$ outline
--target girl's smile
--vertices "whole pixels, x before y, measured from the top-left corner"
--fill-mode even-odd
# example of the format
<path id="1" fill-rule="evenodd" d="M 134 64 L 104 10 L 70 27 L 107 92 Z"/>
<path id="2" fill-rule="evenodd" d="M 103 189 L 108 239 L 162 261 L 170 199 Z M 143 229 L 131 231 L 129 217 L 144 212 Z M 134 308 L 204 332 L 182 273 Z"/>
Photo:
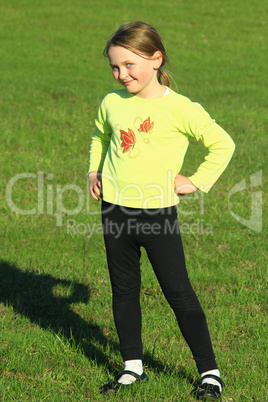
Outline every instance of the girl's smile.
<path id="1" fill-rule="evenodd" d="M 121 46 L 111 46 L 108 53 L 114 79 L 124 86 L 130 92 L 140 97 L 147 98 L 155 98 L 160 97 L 165 93 L 165 88 L 158 82 L 157 75 L 157 71 L 162 62 L 162 55 L 160 51 L 157 51 L 151 58 L 143 57 Z"/>
<path id="2" fill-rule="evenodd" d="M 134 80 L 131 80 L 127 81 L 122 81 L 122 84 L 126 86 L 130 85 Z"/>

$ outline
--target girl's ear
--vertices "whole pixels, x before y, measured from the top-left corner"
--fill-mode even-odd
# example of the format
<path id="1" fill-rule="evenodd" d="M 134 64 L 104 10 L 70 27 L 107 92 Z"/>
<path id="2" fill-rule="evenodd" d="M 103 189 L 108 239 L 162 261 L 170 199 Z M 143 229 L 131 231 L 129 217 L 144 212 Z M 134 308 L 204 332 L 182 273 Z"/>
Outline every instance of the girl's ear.
<path id="1" fill-rule="evenodd" d="M 157 71 L 159 68 L 162 64 L 163 59 L 162 52 L 160 51 L 156 51 L 153 56 L 152 58 L 154 61 L 154 67 Z"/>

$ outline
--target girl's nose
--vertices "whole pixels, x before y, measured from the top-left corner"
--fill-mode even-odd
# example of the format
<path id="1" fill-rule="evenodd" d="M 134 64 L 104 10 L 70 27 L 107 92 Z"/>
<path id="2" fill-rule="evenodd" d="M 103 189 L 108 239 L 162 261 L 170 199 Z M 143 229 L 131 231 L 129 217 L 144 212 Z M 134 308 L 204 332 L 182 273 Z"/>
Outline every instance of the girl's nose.
<path id="1" fill-rule="evenodd" d="M 123 80 L 127 77 L 128 73 L 127 75 L 127 70 L 123 68 L 121 70 L 120 68 L 119 75 L 120 80 Z"/>

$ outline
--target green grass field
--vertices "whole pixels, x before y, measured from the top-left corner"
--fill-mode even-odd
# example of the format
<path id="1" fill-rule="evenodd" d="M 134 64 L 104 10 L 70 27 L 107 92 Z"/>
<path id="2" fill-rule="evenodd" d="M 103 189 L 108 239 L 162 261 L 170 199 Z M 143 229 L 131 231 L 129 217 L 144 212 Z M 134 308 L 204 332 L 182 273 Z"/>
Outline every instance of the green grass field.
<path id="1" fill-rule="evenodd" d="M 141 258 L 142 284 L 143 334 L 146 372 L 150 378 L 150 383 L 116 396 L 100 396 L 99 386 L 122 370 L 118 341 L 111 310 L 111 293 L 100 226 L 99 204 L 88 197 L 86 177 L 90 139 L 94 128 L 94 117 L 103 95 L 117 87 L 102 51 L 110 34 L 123 22 L 136 19 L 155 25 L 163 35 L 171 63 L 169 67 L 179 92 L 200 103 L 232 137 L 236 144 L 236 151 L 228 168 L 208 195 L 184 198 L 178 208 L 189 275 L 206 314 L 220 370 L 226 385 L 223 401 L 252 401 L 263 402 L 267 401 L 267 317 L 266 312 L 267 222 L 265 218 L 267 175 L 264 167 L 267 161 L 268 5 L 260 0 L 205 0 L 151 1 L 113 2 L 105 0 L 99 3 L 92 0 L 0 0 L 0 130 L 1 146 L 0 251 L 0 401 L 96 401 L 101 400 L 144 401 L 195 401 L 191 393 L 199 377 L 190 353 L 177 327 L 173 314 L 162 295 L 145 254 Z M 186 158 L 182 174 L 190 175 L 206 154 L 201 144 L 192 142 Z"/>

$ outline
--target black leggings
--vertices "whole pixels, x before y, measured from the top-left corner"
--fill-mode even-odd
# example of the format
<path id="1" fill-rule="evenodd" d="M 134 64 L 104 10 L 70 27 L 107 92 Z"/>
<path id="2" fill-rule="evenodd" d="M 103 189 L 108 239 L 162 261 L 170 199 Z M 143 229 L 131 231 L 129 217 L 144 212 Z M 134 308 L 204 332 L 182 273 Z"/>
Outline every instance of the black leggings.
<path id="1" fill-rule="evenodd" d="M 141 284 L 140 265 L 139 261 L 141 256 L 140 247 L 144 247 L 163 292 L 175 315 L 182 333 L 191 350 L 200 373 L 217 368 L 206 321 L 204 313 L 190 283 L 186 269 L 183 249 L 178 224 L 176 206 L 157 210 L 147 210 L 123 207 L 102 201 L 102 221 L 107 258 L 113 294 L 113 310 L 116 327 L 120 342 L 120 348 L 123 360 L 143 359 L 141 332 L 140 286 Z"/>

